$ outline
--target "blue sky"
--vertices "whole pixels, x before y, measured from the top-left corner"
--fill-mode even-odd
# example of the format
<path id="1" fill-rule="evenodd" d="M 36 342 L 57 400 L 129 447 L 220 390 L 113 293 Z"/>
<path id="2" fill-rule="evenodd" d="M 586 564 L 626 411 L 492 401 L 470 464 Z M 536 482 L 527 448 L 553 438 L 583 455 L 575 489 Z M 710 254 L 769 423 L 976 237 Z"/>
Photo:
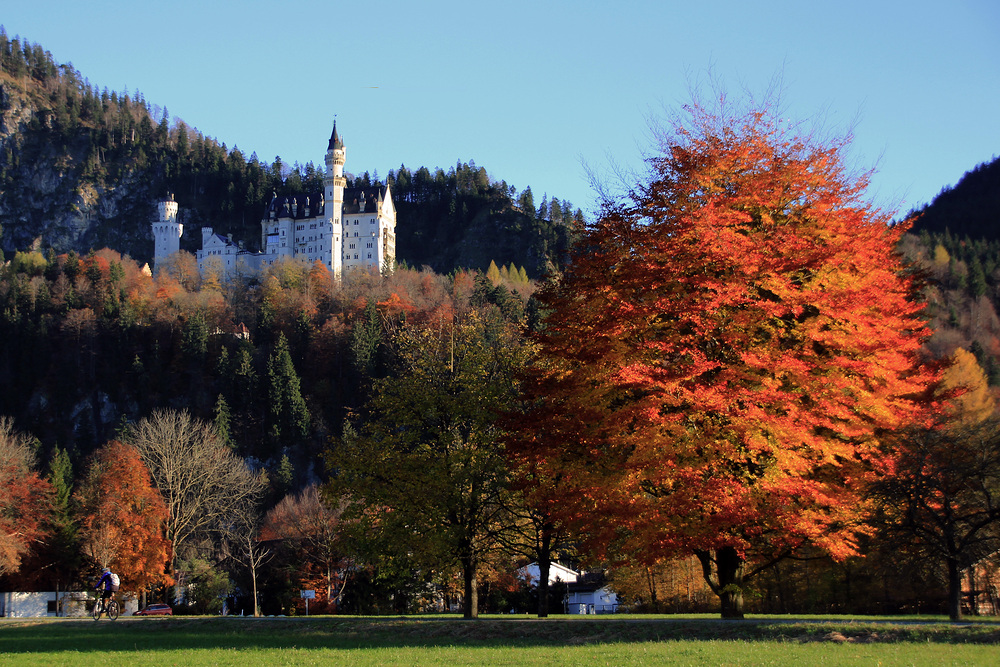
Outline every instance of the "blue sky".
<path id="1" fill-rule="evenodd" d="M 207 135 L 266 160 L 321 164 L 335 113 L 347 150 L 347 171 L 386 173 L 397 166 L 443 168 L 471 159 L 520 191 L 530 184 L 537 202 L 546 192 L 590 212 L 596 200 L 587 170 L 614 184 L 616 170 L 642 169 L 642 154 L 652 146 L 648 123 L 689 100 L 690 87 L 714 76 L 734 95 L 745 89 L 759 93 L 779 76 L 788 117 L 806 120 L 820 118 L 828 129 L 854 128 L 853 161 L 877 169 L 872 195 L 880 205 L 904 211 L 927 202 L 973 167 L 1000 154 L 1000 4 L 994 0 L 740 1 L 523 1 L 325 2 L 305 0 L 128 2 L 51 0 L 7 3 L 0 17 L 9 37 L 18 35 L 49 50 L 57 62 L 70 63 L 97 87 L 135 92 Z"/>

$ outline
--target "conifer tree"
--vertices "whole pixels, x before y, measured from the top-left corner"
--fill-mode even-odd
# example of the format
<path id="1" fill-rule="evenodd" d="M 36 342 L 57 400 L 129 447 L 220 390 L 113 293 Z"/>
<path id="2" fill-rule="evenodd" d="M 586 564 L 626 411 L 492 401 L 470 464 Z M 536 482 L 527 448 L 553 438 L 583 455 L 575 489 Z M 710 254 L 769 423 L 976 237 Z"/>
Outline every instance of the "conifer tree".
<path id="1" fill-rule="evenodd" d="M 309 431 L 310 414 L 301 393 L 300 381 L 293 364 L 287 341 L 283 333 L 279 337 L 268 363 L 269 435 L 274 446 L 279 448 L 283 445 L 304 443 Z"/>
<path id="2" fill-rule="evenodd" d="M 486 273 L 486 276 L 490 283 L 495 286 L 499 284 L 501 280 L 501 276 L 500 271 L 496 264 L 492 259 Z"/>
<path id="3" fill-rule="evenodd" d="M 236 444 L 232 437 L 231 428 L 231 413 L 227 402 L 222 394 L 219 394 L 214 409 L 214 418 L 213 423 L 221 443 L 231 450 L 236 448 Z"/>

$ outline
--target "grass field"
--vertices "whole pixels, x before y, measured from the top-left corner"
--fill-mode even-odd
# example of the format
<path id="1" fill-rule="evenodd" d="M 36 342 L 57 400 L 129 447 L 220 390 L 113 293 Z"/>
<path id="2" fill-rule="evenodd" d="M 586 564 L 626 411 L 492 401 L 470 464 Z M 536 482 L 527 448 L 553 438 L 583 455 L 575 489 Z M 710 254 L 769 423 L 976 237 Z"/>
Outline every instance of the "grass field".
<path id="1" fill-rule="evenodd" d="M 231 617 L 121 618 L 117 622 L 68 619 L 0 619 L 0 664 L 7 665 L 230 665 L 244 667 L 255 665 L 592 665 L 974 665 L 1000 664 L 1000 622 L 950 623 L 925 618 L 884 620 L 836 618 L 802 621 L 774 617 L 724 622 L 712 617 L 557 617 L 543 620 L 521 617 L 487 617 L 475 621 L 425 616 L 421 617 L 330 617 L 253 619 Z"/>

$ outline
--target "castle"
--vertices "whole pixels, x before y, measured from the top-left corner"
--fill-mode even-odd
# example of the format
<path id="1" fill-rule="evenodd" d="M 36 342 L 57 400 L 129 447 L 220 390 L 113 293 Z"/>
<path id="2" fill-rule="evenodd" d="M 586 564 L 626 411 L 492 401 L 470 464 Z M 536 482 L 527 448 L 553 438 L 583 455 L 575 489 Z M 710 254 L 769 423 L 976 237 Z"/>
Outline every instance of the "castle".
<path id="1" fill-rule="evenodd" d="M 252 272 L 283 259 L 300 259 L 310 263 L 320 261 L 339 280 L 345 271 L 356 269 L 386 271 L 395 266 L 395 232 L 396 214 L 388 185 L 377 185 L 367 188 L 347 188 L 344 173 L 346 150 L 334 124 L 325 159 L 324 193 L 273 198 L 261 222 L 261 252 L 252 252 L 244 249 L 241 244 L 215 233 L 212 227 L 202 227 L 202 247 L 197 252 L 198 267 L 202 275 L 213 270 L 223 274 L 239 271 Z M 172 198 L 157 204 L 158 219 L 152 222 L 155 266 L 178 250 L 183 227 L 177 218 L 178 205 Z"/>

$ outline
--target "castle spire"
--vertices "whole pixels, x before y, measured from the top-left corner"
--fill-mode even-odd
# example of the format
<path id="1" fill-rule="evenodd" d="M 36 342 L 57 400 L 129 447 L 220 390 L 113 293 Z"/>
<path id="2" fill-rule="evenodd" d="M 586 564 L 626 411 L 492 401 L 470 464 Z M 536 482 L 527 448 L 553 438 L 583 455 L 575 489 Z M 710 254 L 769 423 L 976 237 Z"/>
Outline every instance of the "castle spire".
<path id="1" fill-rule="evenodd" d="M 333 129 L 329 143 L 328 150 L 343 149 L 343 143 L 339 136 L 337 132 L 336 125 L 336 120 L 334 120 Z"/>

